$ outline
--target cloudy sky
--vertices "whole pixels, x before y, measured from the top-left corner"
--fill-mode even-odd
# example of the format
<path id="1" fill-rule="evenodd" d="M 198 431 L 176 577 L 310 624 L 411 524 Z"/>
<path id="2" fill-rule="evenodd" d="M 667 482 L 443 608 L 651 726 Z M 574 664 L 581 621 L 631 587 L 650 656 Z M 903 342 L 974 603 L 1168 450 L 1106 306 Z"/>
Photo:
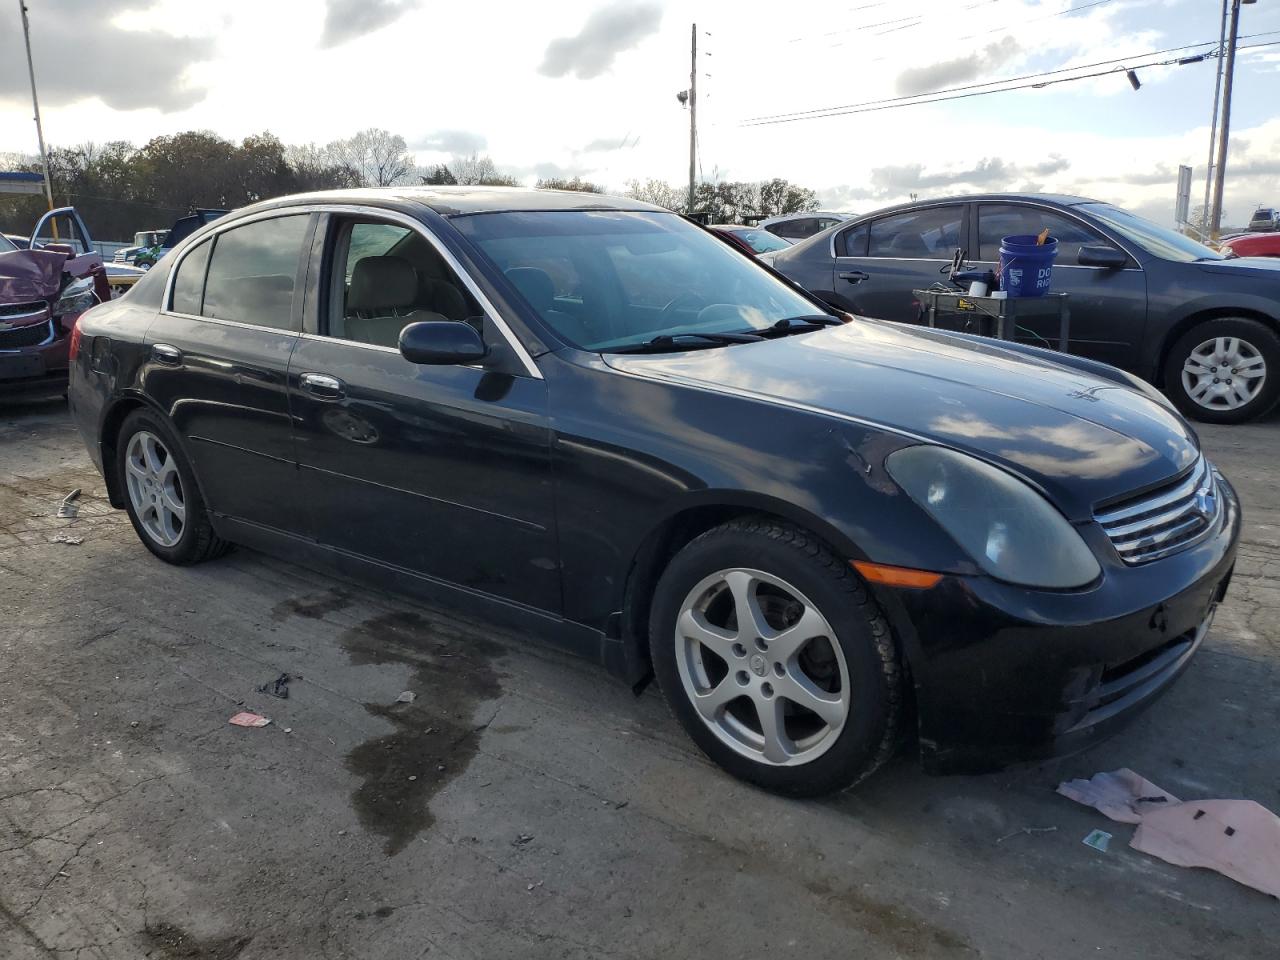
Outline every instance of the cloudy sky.
<path id="1" fill-rule="evenodd" d="M 140 144 L 158 134 L 203 127 L 235 139 L 268 129 L 290 143 L 325 142 L 373 125 L 401 133 L 424 164 L 476 149 L 522 177 L 578 174 L 620 191 L 631 178 L 657 177 L 680 183 L 687 175 L 688 116 L 674 95 L 688 85 L 690 22 L 699 24 L 700 175 L 740 180 L 781 176 L 817 189 L 826 207 L 862 212 L 904 198 L 978 189 L 1063 190 L 1122 203 L 1163 222 L 1171 222 L 1177 165 L 1195 167 L 1193 202 L 1202 197 L 1215 62 L 1138 69 L 1142 89 L 1133 91 L 1123 72 L 1045 87 L 903 107 L 902 98 L 1056 71 L 1044 81 L 1202 52 L 1219 37 L 1219 0 L 806 0 L 680 0 L 444 3 L 410 0 L 28 0 L 47 140 L 60 146 L 122 138 Z M 1244 51 L 1238 61 L 1226 203 L 1229 222 L 1240 222 L 1258 203 L 1280 204 L 1280 49 L 1280 44 Z M 35 151 L 16 3 L 0 4 L 0 151 Z M 1242 8 L 1242 45 L 1280 42 L 1280 3 L 1266 0 Z"/>

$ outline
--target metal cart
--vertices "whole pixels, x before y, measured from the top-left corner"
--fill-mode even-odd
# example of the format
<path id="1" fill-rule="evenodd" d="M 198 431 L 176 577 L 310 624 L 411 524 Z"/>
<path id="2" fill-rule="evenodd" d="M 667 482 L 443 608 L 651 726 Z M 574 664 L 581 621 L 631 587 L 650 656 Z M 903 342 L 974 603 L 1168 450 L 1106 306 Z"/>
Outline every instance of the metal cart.
<path id="1" fill-rule="evenodd" d="M 1070 315 L 1067 293 L 1050 293 L 1040 297 L 999 298 L 988 296 L 971 296 L 965 293 L 928 289 L 916 289 L 913 293 L 924 309 L 926 326 L 936 327 L 939 317 L 957 317 L 969 322 L 981 318 L 988 318 L 995 330 L 994 337 L 1014 341 L 1018 322 L 1033 319 L 1054 318 L 1058 320 L 1058 338 L 1057 349 L 1062 352 L 1068 352 Z"/>

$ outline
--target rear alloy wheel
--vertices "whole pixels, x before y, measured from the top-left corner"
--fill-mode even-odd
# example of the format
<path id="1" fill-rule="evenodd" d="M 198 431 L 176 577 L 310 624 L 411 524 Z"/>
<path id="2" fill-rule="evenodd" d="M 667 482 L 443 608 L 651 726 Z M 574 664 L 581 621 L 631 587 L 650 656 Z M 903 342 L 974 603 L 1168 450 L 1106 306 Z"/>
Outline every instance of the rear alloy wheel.
<path id="1" fill-rule="evenodd" d="M 1193 419 L 1216 423 L 1241 423 L 1266 413 L 1280 396 L 1280 340 L 1272 330 L 1258 321 L 1241 318 L 1222 318 L 1200 324 L 1179 339 L 1170 353 L 1165 372 L 1166 387 L 1178 408 Z"/>
<path id="2" fill-rule="evenodd" d="M 850 786 L 876 769 L 895 749 L 901 706 L 901 669 L 886 622 L 854 571 L 811 535 L 788 524 L 763 518 L 734 521 L 700 535 L 675 556 L 660 579 L 653 603 L 650 644 L 655 674 L 673 712 L 702 751 L 730 772 L 765 788 L 792 795 L 815 795 Z"/>
<path id="3" fill-rule="evenodd" d="M 229 546 L 214 533 L 193 475 L 170 428 L 158 415 L 140 408 L 126 417 L 117 441 L 117 478 L 126 495 L 126 510 L 141 541 L 154 554 L 167 562 L 182 565 L 196 563 L 225 553 Z"/>

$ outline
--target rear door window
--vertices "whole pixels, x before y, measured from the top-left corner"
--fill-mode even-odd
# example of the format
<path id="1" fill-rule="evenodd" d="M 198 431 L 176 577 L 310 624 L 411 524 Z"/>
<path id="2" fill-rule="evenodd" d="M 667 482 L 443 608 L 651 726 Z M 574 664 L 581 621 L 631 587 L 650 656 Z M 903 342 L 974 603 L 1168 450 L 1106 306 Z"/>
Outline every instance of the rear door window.
<path id="1" fill-rule="evenodd" d="M 309 223 L 309 215 L 289 215 L 251 223 L 222 232 L 216 236 L 208 268 L 201 316 L 278 329 L 293 329 L 293 297 Z"/>
<path id="2" fill-rule="evenodd" d="M 908 211 L 874 221 L 870 226 L 868 256 L 901 259 L 951 259 L 956 248 L 961 246 L 963 207 L 959 205 L 948 205 Z"/>
<path id="3" fill-rule="evenodd" d="M 201 243 L 183 258 L 177 268 L 172 287 L 172 297 L 170 309 L 175 312 L 197 316 L 201 315 L 206 274 L 212 242 L 206 241 Z"/>
<path id="4" fill-rule="evenodd" d="M 778 236 L 789 239 L 804 239 L 819 232 L 819 221 L 815 218 L 809 217 L 790 220 L 768 226 L 766 229 Z"/>
<path id="5" fill-rule="evenodd" d="M 1028 204 L 980 204 L 978 208 L 979 228 L 979 260 L 993 262 L 999 259 L 999 248 L 1003 237 L 1017 235 L 1037 235 L 1047 228 L 1051 237 L 1058 239 L 1056 263 L 1075 266 L 1081 245 L 1097 245 L 1115 248 L 1105 237 L 1073 218 L 1049 209 Z"/>
<path id="6" fill-rule="evenodd" d="M 839 233 L 836 242 L 837 256 L 852 257 L 867 257 L 869 233 L 869 227 L 866 223 Z"/>

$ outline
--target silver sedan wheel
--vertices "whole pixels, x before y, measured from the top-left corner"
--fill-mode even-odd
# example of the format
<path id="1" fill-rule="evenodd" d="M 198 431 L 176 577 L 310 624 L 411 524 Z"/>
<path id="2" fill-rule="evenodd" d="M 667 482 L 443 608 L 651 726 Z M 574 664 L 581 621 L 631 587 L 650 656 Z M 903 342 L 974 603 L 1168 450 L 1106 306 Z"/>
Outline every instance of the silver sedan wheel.
<path id="1" fill-rule="evenodd" d="M 180 476 L 174 458 L 158 437 L 148 431 L 139 431 L 132 436 L 126 450 L 126 475 L 128 491 L 131 503 L 143 529 L 152 540 L 162 546 L 171 547 L 177 544 L 185 527 L 185 503 Z"/>
<path id="2" fill-rule="evenodd" d="M 1219 337 L 1206 340 L 1192 350 L 1184 363 L 1181 377 L 1184 390 L 1197 404 L 1211 410 L 1234 410 L 1252 401 L 1261 391 L 1267 376 L 1265 358 L 1251 343 L 1238 337 Z"/>
<path id="3" fill-rule="evenodd" d="M 716 572 L 697 584 L 682 603 L 675 630 L 678 669 L 685 692 L 704 723 L 723 742 L 742 756 L 772 766 L 790 766 L 810 762 L 824 753 L 838 739 L 850 712 L 850 683 L 845 659 L 832 627 L 816 606 L 788 582 L 759 570 L 736 568 Z"/>

